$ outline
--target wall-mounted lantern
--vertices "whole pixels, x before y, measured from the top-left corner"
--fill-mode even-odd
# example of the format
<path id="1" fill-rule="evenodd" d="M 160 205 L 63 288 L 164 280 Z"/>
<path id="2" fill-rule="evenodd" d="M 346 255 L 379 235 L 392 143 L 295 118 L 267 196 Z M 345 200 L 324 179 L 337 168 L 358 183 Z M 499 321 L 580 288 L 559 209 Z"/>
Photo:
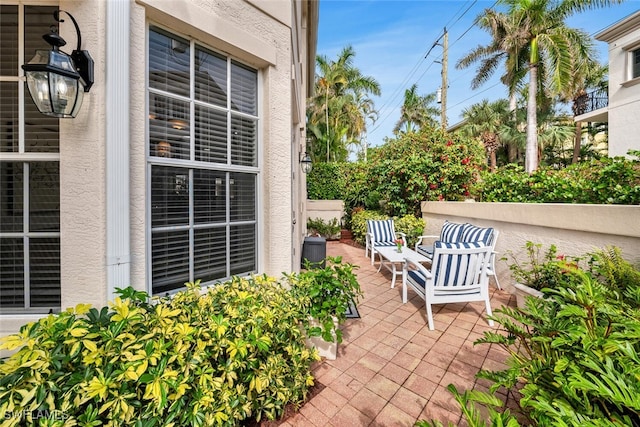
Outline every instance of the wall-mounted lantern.
<path id="1" fill-rule="evenodd" d="M 309 173 L 312 169 L 312 160 L 310 156 L 306 152 L 300 161 L 300 162 L 302 170 L 305 174 Z"/>
<path id="2" fill-rule="evenodd" d="M 35 104 L 40 112 L 46 115 L 61 118 L 72 118 L 76 116 L 82 104 L 84 92 L 88 92 L 93 84 L 94 61 L 87 50 L 81 50 L 81 34 L 76 20 L 67 11 L 55 10 L 54 15 L 55 22 L 64 22 L 59 16 L 60 12 L 66 13 L 74 24 L 77 34 L 77 48 L 70 55 L 58 49 L 67 43 L 52 26 L 50 33 L 44 35 L 43 39 L 52 46 L 52 50 L 37 50 L 35 56 L 26 64 L 21 66 L 25 72 L 29 92 Z"/>

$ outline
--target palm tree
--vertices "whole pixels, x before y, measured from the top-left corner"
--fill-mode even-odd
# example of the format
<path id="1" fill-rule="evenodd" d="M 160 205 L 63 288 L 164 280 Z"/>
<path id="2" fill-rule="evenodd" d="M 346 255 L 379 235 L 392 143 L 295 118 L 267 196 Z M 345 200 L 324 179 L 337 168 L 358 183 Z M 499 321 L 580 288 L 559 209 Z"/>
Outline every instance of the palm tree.
<path id="1" fill-rule="evenodd" d="M 492 102 L 485 99 L 480 103 L 463 110 L 463 116 L 466 122 L 461 131 L 466 134 L 480 138 L 489 157 L 490 170 L 494 173 L 497 163 L 496 152 L 501 143 L 500 139 L 500 135 L 509 121 L 509 104 L 507 100 L 502 99 Z"/>
<path id="2" fill-rule="evenodd" d="M 403 132 L 407 133 L 417 131 L 426 126 L 434 126 L 438 124 L 436 118 L 440 113 L 439 109 L 431 105 L 436 101 L 436 94 L 433 93 L 421 96 L 417 93 L 417 84 L 413 84 L 410 88 L 405 90 L 404 101 L 401 110 L 401 115 L 393 130 L 393 134 L 398 134 L 404 126 Z"/>
<path id="3" fill-rule="evenodd" d="M 559 95 L 572 79 L 573 71 L 579 68 L 588 58 L 592 48 L 591 38 L 586 32 L 568 27 L 564 21 L 573 14 L 592 8 L 607 6 L 620 3 L 625 0 L 498 0 L 499 3 L 507 6 L 507 11 L 503 13 L 496 12 L 496 22 L 504 24 L 491 33 L 494 39 L 489 46 L 495 52 L 500 49 L 513 59 L 507 61 L 514 66 L 519 64 L 519 58 L 526 54 L 529 79 L 527 102 L 527 141 L 525 153 L 525 170 L 530 173 L 537 169 L 539 162 L 537 131 L 537 98 L 539 89 L 553 95 Z M 505 28 L 518 29 L 512 33 L 504 33 Z M 539 78 L 545 82 L 543 86 L 539 86 Z"/>
<path id="4" fill-rule="evenodd" d="M 516 97 L 519 89 L 526 76 L 527 69 L 526 65 L 527 61 L 526 50 L 522 48 L 525 44 L 525 35 L 519 23 L 515 21 L 513 16 L 501 13 L 491 9 L 486 9 L 476 20 L 477 25 L 491 34 L 492 40 L 490 44 L 485 46 L 479 45 L 457 62 L 456 69 L 465 68 L 475 63 L 479 63 L 476 75 L 471 83 L 471 89 L 477 89 L 487 82 L 496 71 L 500 64 L 504 63 L 505 69 L 504 73 L 501 77 L 501 82 L 507 86 L 508 90 L 510 111 L 514 111 L 516 107 Z"/>
<path id="5" fill-rule="evenodd" d="M 331 146 L 337 147 L 342 154 L 350 144 L 358 144 L 366 129 L 367 120 L 374 121 L 377 117 L 370 95 L 380 95 L 380 85 L 374 78 L 364 75 L 352 64 L 355 53 L 351 46 L 347 46 L 339 54 L 336 60 L 329 60 L 325 55 L 318 55 L 316 59 L 318 70 L 316 79 L 314 96 L 310 98 L 307 113 L 307 121 L 308 127 L 315 126 L 314 131 L 309 134 L 315 144 L 319 144 L 322 139 L 325 146 L 326 162 L 331 161 Z M 333 159 L 341 157 L 334 153 Z M 322 132 L 321 137 L 317 137 L 317 132 Z M 312 153 L 319 150 L 311 148 Z"/>

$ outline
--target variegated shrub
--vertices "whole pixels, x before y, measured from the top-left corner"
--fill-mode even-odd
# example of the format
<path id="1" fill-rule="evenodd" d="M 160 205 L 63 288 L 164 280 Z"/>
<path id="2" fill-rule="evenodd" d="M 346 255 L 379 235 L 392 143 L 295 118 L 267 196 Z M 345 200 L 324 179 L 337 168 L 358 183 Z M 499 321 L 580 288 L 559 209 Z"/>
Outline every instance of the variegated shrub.
<path id="1" fill-rule="evenodd" d="M 129 289 L 119 290 L 120 296 L 110 306 L 99 309 L 81 305 L 58 314 L 52 314 L 35 323 L 24 326 L 18 334 L 3 338 L 0 348 L 18 351 L 0 362 L 0 426 L 37 425 L 62 426 L 182 426 L 237 425 L 246 418 L 276 418 L 286 405 L 301 403 L 313 381 L 310 368 L 318 355 L 305 347 L 303 334 L 299 325 L 306 302 L 293 295 L 275 279 L 262 276 L 243 279 L 238 278 L 202 291 L 197 283 L 188 285 L 188 289 L 169 298 L 149 301 L 147 294 Z"/>

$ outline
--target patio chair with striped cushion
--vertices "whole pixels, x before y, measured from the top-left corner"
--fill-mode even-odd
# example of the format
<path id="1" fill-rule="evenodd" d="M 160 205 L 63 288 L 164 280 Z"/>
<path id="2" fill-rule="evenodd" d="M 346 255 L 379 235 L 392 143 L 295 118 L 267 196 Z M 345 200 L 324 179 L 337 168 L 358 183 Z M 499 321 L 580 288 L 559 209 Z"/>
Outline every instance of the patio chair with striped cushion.
<path id="1" fill-rule="evenodd" d="M 406 259 L 403 271 L 403 303 L 407 303 L 407 289 L 412 288 L 425 302 L 429 329 L 434 331 L 434 325 L 432 309 L 432 304 L 439 304 L 480 301 L 485 302 L 487 316 L 492 314 L 489 297 L 488 284 L 488 274 L 492 248 L 477 242 L 469 242 L 449 243 L 438 241 L 434 245 L 434 252 L 431 270 L 427 270 L 424 266 Z M 494 325 L 493 320 L 488 321 L 490 327 Z"/>
<path id="2" fill-rule="evenodd" d="M 501 289 L 496 273 L 495 264 L 496 255 L 495 248 L 499 234 L 499 230 L 489 227 L 479 227 L 469 223 L 458 223 L 450 222 L 445 220 L 439 236 L 434 235 L 418 237 L 415 247 L 415 251 L 429 259 L 433 259 L 433 245 L 426 244 L 427 239 L 437 240 L 450 243 L 467 242 L 479 243 L 491 247 L 493 252 L 491 257 L 489 269 L 489 276 L 493 277 L 497 288 Z"/>
<path id="3" fill-rule="evenodd" d="M 370 252 L 371 262 L 373 266 L 376 250 L 378 247 L 389 246 L 396 246 L 396 239 L 401 238 L 403 239 L 403 246 L 406 247 L 407 243 L 406 234 L 401 232 L 396 232 L 394 228 L 394 223 L 393 219 L 389 219 L 385 220 L 367 220 L 366 223 L 367 232 L 365 242 L 365 256 L 369 256 Z"/>

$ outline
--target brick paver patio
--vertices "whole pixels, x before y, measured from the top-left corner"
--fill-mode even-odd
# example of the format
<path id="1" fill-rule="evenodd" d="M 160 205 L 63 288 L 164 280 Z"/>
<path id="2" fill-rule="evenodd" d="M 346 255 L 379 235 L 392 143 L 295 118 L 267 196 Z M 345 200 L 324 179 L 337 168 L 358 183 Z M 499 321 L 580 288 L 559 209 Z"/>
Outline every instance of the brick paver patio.
<path id="1" fill-rule="evenodd" d="M 434 306 L 435 331 L 428 331 L 424 302 L 414 293 L 409 290 L 409 301 L 403 305 L 401 299 L 401 281 L 397 280 L 395 289 L 390 289 L 391 275 L 386 271 L 377 272 L 377 266 L 371 266 L 362 249 L 347 244 L 329 241 L 327 245 L 327 256 L 343 256 L 343 261 L 359 266 L 356 272 L 364 294 L 358 306 L 360 319 L 348 319 L 342 328 L 344 336 L 335 361 L 324 360 L 314 368 L 317 381 L 325 388 L 305 403 L 298 413 L 282 422 L 280 426 L 334 426 L 338 427 L 365 426 L 411 426 L 418 420 L 438 419 L 445 424 L 450 421 L 457 425 L 461 424 L 461 413 L 458 405 L 446 388 L 452 382 L 460 391 L 472 388 L 486 390 L 487 381 L 474 379 L 479 368 L 502 369 L 506 355 L 501 349 L 485 344 L 474 346 L 473 342 L 482 336 L 483 331 L 490 329 L 485 319 L 483 302 Z M 500 291 L 491 283 L 492 309 L 505 305 L 515 305 L 515 298 L 505 291 Z"/>

